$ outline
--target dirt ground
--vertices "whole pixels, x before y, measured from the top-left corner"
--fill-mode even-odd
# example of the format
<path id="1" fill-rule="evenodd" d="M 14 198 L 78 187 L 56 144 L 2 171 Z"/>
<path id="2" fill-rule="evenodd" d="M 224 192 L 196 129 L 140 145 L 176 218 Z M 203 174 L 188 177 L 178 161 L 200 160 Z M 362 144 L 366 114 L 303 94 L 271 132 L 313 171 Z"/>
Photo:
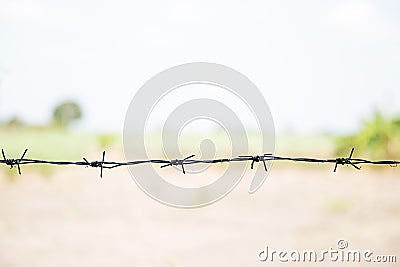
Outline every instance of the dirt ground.
<path id="1" fill-rule="evenodd" d="M 260 262 L 257 257 L 258 252 L 266 246 L 276 250 L 295 250 L 314 249 L 318 251 L 337 247 L 337 240 L 346 239 L 349 249 L 370 250 L 375 254 L 397 255 L 397 263 L 386 263 L 385 266 L 400 266 L 400 168 L 390 168 L 380 171 L 364 169 L 360 172 L 346 167 L 334 174 L 330 167 L 302 168 L 275 165 L 265 184 L 253 195 L 248 194 L 249 177 L 245 177 L 229 195 L 213 205 L 196 209 L 177 209 L 160 204 L 143 193 L 132 180 L 127 170 L 123 168 L 107 171 L 103 180 L 98 177 L 98 170 L 75 167 L 64 167 L 47 179 L 34 172 L 26 172 L 14 182 L 0 175 L 0 267 L 39 266 L 43 267 L 86 266 L 253 266 L 277 265 L 278 262 Z M 349 263 L 333 263 L 327 260 L 313 265 L 334 266 L 349 266 Z M 309 266 L 309 263 L 295 263 L 294 265 Z M 368 267 L 380 264 L 368 263 Z"/>

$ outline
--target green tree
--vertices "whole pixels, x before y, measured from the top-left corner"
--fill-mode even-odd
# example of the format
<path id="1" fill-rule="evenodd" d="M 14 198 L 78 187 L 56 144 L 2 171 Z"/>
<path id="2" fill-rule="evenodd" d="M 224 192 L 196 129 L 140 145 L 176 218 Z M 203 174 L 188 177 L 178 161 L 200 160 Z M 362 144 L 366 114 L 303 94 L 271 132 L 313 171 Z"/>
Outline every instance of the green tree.
<path id="1" fill-rule="evenodd" d="M 60 127 L 67 128 L 72 122 L 81 118 L 82 116 L 82 111 L 79 105 L 76 103 L 72 101 L 67 101 L 60 104 L 54 109 L 53 114 L 53 123 L 58 126 Z"/>
<path id="2" fill-rule="evenodd" d="M 7 128 L 16 129 L 22 128 L 24 125 L 24 124 L 18 117 L 14 117 L 10 119 L 5 123 L 5 125 Z"/>

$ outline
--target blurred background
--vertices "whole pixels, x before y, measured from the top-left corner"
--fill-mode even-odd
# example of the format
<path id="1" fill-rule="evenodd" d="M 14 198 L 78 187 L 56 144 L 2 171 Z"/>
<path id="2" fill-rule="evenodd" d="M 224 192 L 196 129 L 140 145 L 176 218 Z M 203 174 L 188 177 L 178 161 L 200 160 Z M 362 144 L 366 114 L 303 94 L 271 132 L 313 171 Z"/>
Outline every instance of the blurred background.
<path id="1" fill-rule="evenodd" d="M 19 157 L 26 147 L 30 158 L 62 160 L 99 159 L 102 151 L 107 150 L 107 159 L 123 160 L 122 131 L 126 111 L 133 96 L 143 83 L 162 70 L 183 63 L 201 61 L 220 63 L 231 67 L 246 75 L 256 84 L 268 103 L 274 118 L 277 138 L 276 153 L 280 155 L 320 157 L 347 156 L 351 148 L 355 146 L 355 156 L 376 159 L 400 159 L 400 3 L 396 1 L 253 1 L 244 3 L 237 1 L 82 1 L 0 0 L 0 145 L 10 157 Z M 98 177 L 98 170 L 75 167 L 23 166 L 22 176 L 4 166 L 0 170 L 0 266 L 108 266 L 112 264 L 118 266 L 258 266 L 257 253 L 266 244 L 278 249 L 325 249 L 335 246 L 338 238 L 347 239 L 350 248 L 368 249 L 381 254 L 396 254 L 400 260 L 400 191 L 399 168 L 365 166 L 360 172 L 346 167 L 333 174 L 331 166 L 276 163 L 265 184 L 255 195 L 247 195 L 251 171 L 234 191 L 216 204 L 196 210 L 179 210 L 159 204 L 139 190 L 126 169 L 121 168 L 106 172 L 102 181 Z M 193 138 L 189 133 L 182 142 L 188 146 Z M 219 135 L 210 130 L 208 135 Z"/>

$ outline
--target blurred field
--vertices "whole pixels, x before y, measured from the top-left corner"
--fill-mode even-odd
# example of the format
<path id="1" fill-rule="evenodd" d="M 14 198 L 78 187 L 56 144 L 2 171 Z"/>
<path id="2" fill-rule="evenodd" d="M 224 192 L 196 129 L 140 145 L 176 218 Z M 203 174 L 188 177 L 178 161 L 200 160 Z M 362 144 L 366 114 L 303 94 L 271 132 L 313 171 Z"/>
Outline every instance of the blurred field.
<path id="1" fill-rule="evenodd" d="M 246 266 L 263 266 L 271 263 L 257 261 L 257 252 L 267 245 L 275 249 L 314 249 L 318 251 L 335 247 L 339 238 L 347 239 L 350 249 L 368 249 L 377 254 L 395 254 L 400 261 L 400 181 L 398 168 L 354 170 L 350 168 L 341 168 L 334 175 L 331 165 L 315 165 L 306 167 L 295 164 L 275 165 L 263 187 L 253 195 L 246 193 L 251 179 L 244 177 L 238 187 L 222 200 L 208 207 L 190 210 L 177 209 L 162 205 L 145 195 L 136 185 L 125 168 L 106 170 L 103 180 L 98 177 L 99 170 L 79 167 L 59 167 L 48 174 L 44 180 L 39 165 L 23 172 L 23 176 L 10 180 L 4 166 L 0 171 L 0 266 L 5 267 L 34 266 Z M 28 143 L 33 156 L 81 159 L 82 155 L 98 158 L 102 147 L 109 144 L 107 158 L 123 161 L 122 150 L 119 141 L 111 137 L 82 136 L 69 134 L 61 135 L 48 133 L 20 139 L 25 141 L 14 143 L 5 135 L 0 136 L 10 154 L 19 155 Z M 293 155 L 329 155 L 330 138 L 296 138 L 282 137 L 277 140 L 277 152 Z M 326 261 L 322 266 L 353 266 Z M 311 141 L 321 144 L 310 146 Z M 177 171 L 169 168 L 168 173 Z M 297 264 L 305 267 L 310 264 Z M 45 144 L 46 150 L 40 150 Z M 387 266 L 399 266 L 395 263 Z"/>
<path id="2" fill-rule="evenodd" d="M 29 149 L 26 158 L 61 160 L 80 160 L 89 153 L 93 153 L 112 146 L 116 149 L 120 149 L 121 145 L 119 139 L 116 135 L 102 135 L 86 133 L 76 133 L 54 128 L 13 129 L 0 128 L 0 149 L 4 149 L 8 158 L 16 158 L 20 157 L 25 149 Z M 54 166 L 43 165 L 39 166 L 31 166 L 23 166 L 29 171 L 40 172 L 41 175 L 49 176 L 54 170 Z M 15 170 L 8 170 L 5 168 L 0 171 L 4 171 L 7 176 L 14 179 L 16 174 Z"/>

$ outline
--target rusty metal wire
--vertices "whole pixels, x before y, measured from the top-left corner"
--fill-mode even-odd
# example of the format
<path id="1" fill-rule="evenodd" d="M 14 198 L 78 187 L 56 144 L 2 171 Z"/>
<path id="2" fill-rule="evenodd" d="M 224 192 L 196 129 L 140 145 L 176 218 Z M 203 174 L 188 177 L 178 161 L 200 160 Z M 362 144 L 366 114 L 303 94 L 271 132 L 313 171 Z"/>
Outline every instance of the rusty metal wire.
<path id="1" fill-rule="evenodd" d="M 191 155 L 182 159 L 167 160 L 159 159 L 153 159 L 129 161 L 125 162 L 106 161 L 105 158 L 106 152 L 103 151 L 101 160 L 89 161 L 84 156 L 83 161 L 60 161 L 33 159 L 25 158 L 28 150 L 26 148 L 20 158 L 7 158 L 4 150 L 2 148 L 2 159 L 0 159 L 0 165 L 3 164 L 13 168 L 16 166 L 20 175 L 21 175 L 21 166 L 24 165 L 36 164 L 59 165 L 73 165 L 97 168 L 100 168 L 100 177 L 103 177 L 103 169 L 112 169 L 118 167 L 145 164 L 161 164 L 161 168 L 172 166 L 180 166 L 184 174 L 186 173 L 184 167 L 185 165 L 196 164 L 212 164 L 228 162 L 240 162 L 251 161 L 251 169 L 253 169 L 256 162 L 262 162 L 265 170 L 268 172 L 266 162 L 269 161 L 287 161 L 296 162 L 319 163 L 327 163 L 334 164 L 333 172 L 336 172 L 338 165 L 349 165 L 360 171 L 361 165 L 365 164 L 370 165 L 384 165 L 392 167 L 397 167 L 400 161 L 392 160 L 377 160 L 377 161 L 359 158 L 353 158 L 354 149 L 353 147 L 348 157 L 330 158 L 332 159 L 324 159 L 301 157 L 284 157 L 267 154 L 251 156 L 241 156 L 230 158 L 208 159 L 201 159 L 203 160 L 193 159 L 196 155 Z"/>

